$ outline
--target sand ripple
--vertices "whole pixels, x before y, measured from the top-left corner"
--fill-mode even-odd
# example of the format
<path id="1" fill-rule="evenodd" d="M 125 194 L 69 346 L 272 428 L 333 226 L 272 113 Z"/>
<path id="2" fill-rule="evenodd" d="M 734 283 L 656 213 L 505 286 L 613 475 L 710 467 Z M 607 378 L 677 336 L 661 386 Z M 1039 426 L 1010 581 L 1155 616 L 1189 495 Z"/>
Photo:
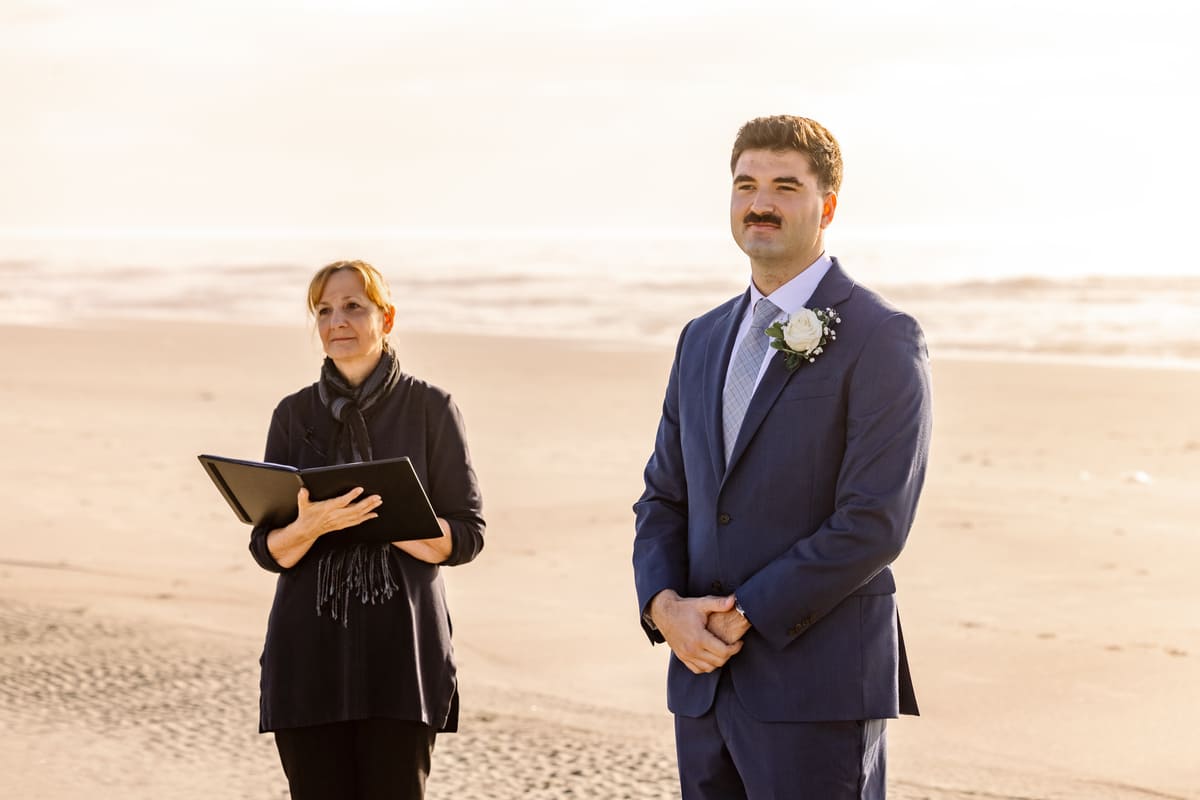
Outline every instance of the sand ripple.
<path id="1" fill-rule="evenodd" d="M 256 646 L 241 640 L 214 634 L 95 618 L 82 610 L 61 610 L 0 601 L 0 713 L 5 727 L 23 743 L 24 756 L 12 752 L 0 760 L 4 772 L 20 768 L 20 759 L 36 764 L 36 775 L 21 778 L 29 797 L 76 797 L 81 788 L 100 789 L 103 796 L 197 798 L 282 798 L 288 796 L 271 738 L 256 733 L 258 668 Z M 670 742 L 638 736 L 646 722 L 610 711 L 568 706 L 550 699 L 484 689 L 467 698 L 460 733 L 438 739 L 429 798 L 678 798 Z M 595 719 L 597 731 L 547 719 Z M 621 728 L 635 733 L 623 736 L 614 732 Z"/>

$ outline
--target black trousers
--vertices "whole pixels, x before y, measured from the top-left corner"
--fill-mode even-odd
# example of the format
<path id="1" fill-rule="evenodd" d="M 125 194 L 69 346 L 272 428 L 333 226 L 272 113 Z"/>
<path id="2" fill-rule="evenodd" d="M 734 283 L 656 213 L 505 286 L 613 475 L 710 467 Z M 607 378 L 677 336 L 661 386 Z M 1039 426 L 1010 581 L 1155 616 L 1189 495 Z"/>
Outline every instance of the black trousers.
<path id="1" fill-rule="evenodd" d="M 429 773 L 436 732 L 421 722 L 376 718 L 278 730 L 273 733 L 293 800 L 423 800 L 426 780 Z"/>

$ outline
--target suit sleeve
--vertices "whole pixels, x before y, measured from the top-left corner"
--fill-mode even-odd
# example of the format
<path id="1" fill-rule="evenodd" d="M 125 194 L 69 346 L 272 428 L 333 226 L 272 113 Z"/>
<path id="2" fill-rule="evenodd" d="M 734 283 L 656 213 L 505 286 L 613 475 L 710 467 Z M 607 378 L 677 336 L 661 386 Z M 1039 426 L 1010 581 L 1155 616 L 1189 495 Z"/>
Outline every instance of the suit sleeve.
<path id="1" fill-rule="evenodd" d="M 783 648 L 862 585 L 873 578 L 901 553 L 914 518 L 927 463 L 931 426 L 930 369 L 923 335 L 915 320 L 897 312 L 883 319 L 870 335 L 852 371 L 848 393 L 845 450 L 838 476 L 835 509 L 816 532 L 802 539 L 739 586 L 735 594 L 755 628 L 774 648 Z"/>
<path id="2" fill-rule="evenodd" d="M 430 501 L 437 515 L 447 520 L 450 526 L 452 547 L 450 555 L 441 565 L 451 566 L 466 563 L 474 559 L 484 547 L 484 524 L 481 495 L 467 445 L 464 425 L 460 412 L 451 398 L 445 397 L 445 403 L 433 415 L 429 423 L 427 463 Z"/>
<path id="3" fill-rule="evenodd" d="M 644 472 L 645 491 L 634 505 L 636 531 L 633 550 L 634 576 L 642 627 L 651 641 L 657 643 L 665 641 L 661 634 L 647 623 L 644 616 L 653 597 L 665 589 L 672 589 L 681 594 L 686 594 L 688 571 L 687 536 L 687 484 L 680 437 L 679 410 L 679 363 L 688 326 L 681 334 L 670 374 L 654 448 Z"/>
<path id="4" fill-rule="evenodd" d="M 264 457 L 264 462 L 283 464 L 292 463 L 289 457 L 290 447 L 288 432 L 288 421 L 289 413 L 284 400 L 275 409 L 270 423 Z M 252 529 L 249 546 L 250 552 L 259 566 L 268 571 L 278 573 L 286 571 L 272 556 L 267 546 L 267 536 L 273 528 L 269 525 L 257 525 Z"/>

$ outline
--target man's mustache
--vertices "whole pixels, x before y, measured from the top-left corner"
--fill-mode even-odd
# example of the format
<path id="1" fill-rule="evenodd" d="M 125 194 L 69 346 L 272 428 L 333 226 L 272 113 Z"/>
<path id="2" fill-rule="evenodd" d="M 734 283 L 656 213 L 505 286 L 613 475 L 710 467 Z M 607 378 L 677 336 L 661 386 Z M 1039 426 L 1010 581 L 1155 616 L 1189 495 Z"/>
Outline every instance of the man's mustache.
<path id="1" fill-rule="evenodd" d="M 754 212 L 748 212 L 743 219 L 744 224 L 772 224 L 778 226 L 782 226 L 782 219 L 774 214 L 758 214 Z"/>

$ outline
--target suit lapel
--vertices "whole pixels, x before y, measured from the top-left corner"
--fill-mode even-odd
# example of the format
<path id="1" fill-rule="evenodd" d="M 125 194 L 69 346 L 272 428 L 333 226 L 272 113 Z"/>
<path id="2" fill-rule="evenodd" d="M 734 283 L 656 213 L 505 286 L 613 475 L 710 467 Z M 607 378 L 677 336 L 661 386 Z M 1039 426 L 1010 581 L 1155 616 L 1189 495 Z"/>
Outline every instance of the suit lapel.
<path id="1" fill-rule="evenodd" d="M 706 354 L 703 391 L 706 405 L 708 447 L 716 479 L 720 482 L 725 471 L 723 431 L 723 394 L 725 379 L 739 326 L 748 306 L 750 293 L 748 289 L 739 301 L 734 303 L 727 315 L 716 322 L 710 335 Z"/>
<path id="2" fill-rule="evenodd" d="M 842 269 L 837 258 L 831 257 L 832 265 L 815 290 L 806 307 L 824 309 L 828 307 L 835 308 L 849 298 L 855 285 L 853 281 Z"/>
<path id="3" fill-rule="evenodd" d="M 785 366 L 786 356 L 781 352 L 775 351 L 759 384 L 749 404 L 730 459 L 727 474 L 732 470 L 784 388 L 796 372 L 803 370 L 803 366 L 791 372 Z M 836 307 L 850 296 L 854 285 L 851 279 L 844 273 L 835 257 L 829 270 L 818 285 L 806 307 L 811 308 Z M 717 426 L 721 424 L 718 403 Z M 721 395 L 718 389 L 718 402 Z"/>

